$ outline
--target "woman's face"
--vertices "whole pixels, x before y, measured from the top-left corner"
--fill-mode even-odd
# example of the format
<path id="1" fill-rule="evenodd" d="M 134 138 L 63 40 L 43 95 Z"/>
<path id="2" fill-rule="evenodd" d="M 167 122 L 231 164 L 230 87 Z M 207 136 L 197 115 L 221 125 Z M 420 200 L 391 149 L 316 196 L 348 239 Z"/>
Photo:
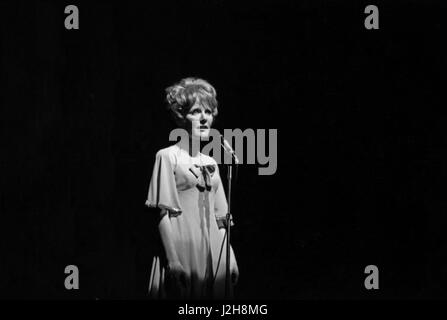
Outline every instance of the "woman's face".
<path id="1" fill-rule="evenodd" d="M 213 117 L 211 109 L 196 102 L 189 111 L 186 116 L 187 124 L 186 122 L 188 132 L 191 134 L 192 138 L 203 140 L 204 139 L 208 139 L 213 119 Z"/>

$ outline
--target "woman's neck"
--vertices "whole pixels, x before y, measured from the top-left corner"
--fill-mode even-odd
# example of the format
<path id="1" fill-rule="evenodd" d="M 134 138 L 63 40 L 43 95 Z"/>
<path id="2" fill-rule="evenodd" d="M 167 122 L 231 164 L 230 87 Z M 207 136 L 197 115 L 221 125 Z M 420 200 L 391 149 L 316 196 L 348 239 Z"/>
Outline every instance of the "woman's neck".
<path id="1" fill-rule="evenodd" d="M 177 143 L 178 147 L 185 151 L 192 157 L 197 157 L 200 155 L 201 143 L 200 139 L 194 138 L 190 135 L 189 134 L 189 139 L 182 139 Z"/>

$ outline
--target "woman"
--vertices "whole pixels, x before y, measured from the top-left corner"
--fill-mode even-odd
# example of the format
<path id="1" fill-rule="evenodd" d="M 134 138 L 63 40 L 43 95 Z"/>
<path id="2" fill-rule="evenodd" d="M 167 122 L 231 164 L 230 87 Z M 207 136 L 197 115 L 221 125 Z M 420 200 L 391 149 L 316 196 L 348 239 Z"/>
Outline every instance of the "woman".
<path id="1" fill-rule="evenodd" d="M 164 254 L 154 258 L 150 276 L 149 293 L 152 298 L 186 298 L 190 299 L 211 298 L 224 298 L 226 265 L 225 217 L 227 213 L 227 203 L 216 160 L 190 147 L 208 138 L 211 126 L 218 112 L 215 89 L 205 80 L 194 78 L 187 78 L 166 89 L 168 108 L 179 126 L 188 131 L 189 141 L 181 141 L 176 144 L 158 151 L 150 185 L 146 206 L 159 208 L 160 216 L 158 227 Z M 234 253 L 231 247 L 230 266 L 232 285 L 236 284 L 239 272 Z"/>

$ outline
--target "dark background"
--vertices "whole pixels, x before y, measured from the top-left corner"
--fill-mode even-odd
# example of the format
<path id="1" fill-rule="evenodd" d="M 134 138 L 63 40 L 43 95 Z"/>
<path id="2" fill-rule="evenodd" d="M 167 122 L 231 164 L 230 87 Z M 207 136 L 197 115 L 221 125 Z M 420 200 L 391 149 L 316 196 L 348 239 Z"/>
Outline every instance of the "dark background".
<path id="1" fill-rule="evenodd" d="M 445 87 L 445 8 L 440 1 L 300 1 L 262 1 L 238 4 L 219 0 L 161 3 L 90 1 L 27 1 L 0 2 L 1 49 L 1 124 L 2 136 L 0 297 L 6 298 L 146 298 L 151 259 L 156 239 L 152 213 L 143 207 L 156 151 L 169 145 L 168 136 L 173 125 L 163 105 L 164 88 L 187 75 L 207 79 L 217 88 L 220 107 L 217 128 L 278 129 L 278 169 L 274 176 L 259 176 L 255 165 L 241 165 L 233 196 L 233 213 L 236 224 L 232 234 L 241 274 L 236 297 L 250 299 L 445 298 L 447 281 L 446 244 L 444 217 L 447 207 L 446 186 L 446 117 L 442 109 Z M 368 292 L 364 287 L 364 268 L 372 263 L 380 269 L 380 290 Z M 73 263 L 80 269 L 80 290 L 71 292 L 64 288 L 64 268 Z M 80 30 L 64 29 L 64 8 L 73 3 L 80 9 Z M 366 30 L 364 9 L 370 3 L 380 7 L 380 30 Z"/>

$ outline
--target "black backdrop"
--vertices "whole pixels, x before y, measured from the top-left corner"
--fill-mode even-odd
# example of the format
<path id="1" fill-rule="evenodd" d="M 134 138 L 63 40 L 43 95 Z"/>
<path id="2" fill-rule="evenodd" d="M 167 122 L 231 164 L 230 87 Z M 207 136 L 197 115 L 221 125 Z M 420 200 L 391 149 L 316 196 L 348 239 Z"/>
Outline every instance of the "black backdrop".
<path id="1" fill-rule="evenodd" d="M 163 88 L 186 76 L 204 77 L 217 88 L 220 112 L 216 128 L 278 128 L 278 167 L 275 176 L 258 176 L 256 165 L 241 165 L 233 199 L 235 222 L 233 241 L 241 273 L 237 296 L 243 298 L 306 299 L 337 298 L 411 298 L 446 297 L 447 271 L 443 217 L 447 206 L 446 190 L 445 115 L 441 112 L 445 65 L 442 1 L 374 1 L 380 11 L 380 30 L 365 30 L 365 1 L 262 1 L 238 4 L 215 0 L 161 3 L 76 1 L 72 3 L 43 1 L 3 1 L 0 6 L 1 43 L 2 155 L 0 292 L 2 297 L 25 298 L 145 298 L 152 252 L 156 241 L 152 213 L 143 207 L 156 151 L 169 145 L 168 135 L 173 126 L 163 106 Z M 71 292 L 64 288 L 64 268 L 73 263 L 80 269 L 80 290 Z M 80 9 L 80 30 L 64 29 L 64 6 L 75 3 Z M 364 268 L 371 263 L 380 269 L 380 290 L 364 290 Z"/>

